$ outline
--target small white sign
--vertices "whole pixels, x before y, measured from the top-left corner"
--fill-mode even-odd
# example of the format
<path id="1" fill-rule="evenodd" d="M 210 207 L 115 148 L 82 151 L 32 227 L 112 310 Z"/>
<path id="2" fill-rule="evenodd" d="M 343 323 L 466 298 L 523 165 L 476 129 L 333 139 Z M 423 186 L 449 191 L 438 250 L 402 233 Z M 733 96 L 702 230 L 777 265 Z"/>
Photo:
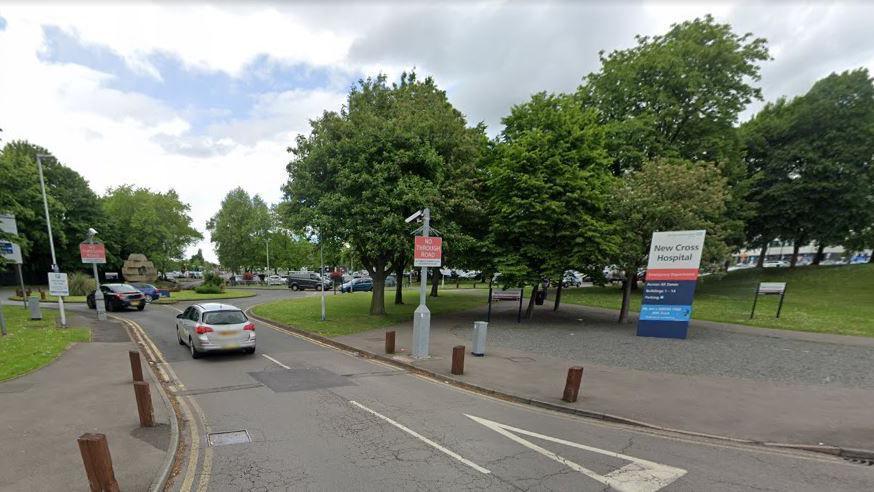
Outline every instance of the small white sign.
<path id="1" fill-rule="evenodd" d="M 759 284 L 758 293 L 761 294 L 783 294 L 786 288 L 786 282 L 762 282 Z"/>
<path id="2" fill-rule="evenodd" d="M 60 273 L 48 272 L 48 278 L 49 292 L 51 295 L 64 297 L 69 295 L 69 290 L 67 274 L 65 273 Z"/>
<path id="3" fill-rule="evenodd" d="M 648 270 L 655 269 L 699 269 L 706 231 L 702 230 L 692 230 L 690 231 L 666 231 L 653 233 L 648 262 Z"/>

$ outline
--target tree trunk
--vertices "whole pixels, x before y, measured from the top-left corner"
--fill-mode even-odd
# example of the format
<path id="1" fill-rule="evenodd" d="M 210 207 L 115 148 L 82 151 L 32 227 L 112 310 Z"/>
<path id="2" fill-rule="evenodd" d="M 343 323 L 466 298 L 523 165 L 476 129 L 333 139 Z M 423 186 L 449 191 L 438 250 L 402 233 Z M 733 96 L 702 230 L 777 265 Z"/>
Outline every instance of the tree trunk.
<path id="1" fill-rule="evenodd" d="M 639 290 L 638 286 L 638 282 L 639 278 L 637 272 L 637 270 L 635 270 L 632 275 L 631 286 L 631 292 L 635 292 Z"/>
<path id="2" fill-rule="evenodd" d="M 555 298 L 553 311 L 557 311 L 560 305 L 561 293 L 562 293 L 563 285 L 563 279 L 562 277 L 562 281 L 559 282 L 556 291 L 556 296 Z"/>
<path id="3" fill-rule="evenodd" d="M 626 323 L 628 320 L 628 314 L 630 306 L 631 290 L 631 286 L 633 274 L 626 273 L 626 277 L 623 283 L 623 295 L 619 318 L 617 323 Z"/>
<path id="4" fill-rule="evenodd" d="M 395 268 L 396 285 L 394 305 L 399 305 L 403 304 L 403 289 L 404 275 L 403 275 L 405 263 L 404 261 L 399 261 Z"/>
<path id="5" fill-rule="evenodd" d="M 459 289 L 460 287 L 460 276 L 458 275 L 456 275 L 456 289 Z"/>
<path id="6" fill-rule="evenodd" d="M 385 281 L 385 260 L 377 260 L 376 264 L 371 272 L 373 287 L 370 310 L 370 315 L 385 315 L 385 307 L 384 303 L 385 293 L 384 287 Z"/>
<path id="7" fill-rule="evenodd" d="M 434 268 L 432 276 L 432 283 L 430 297 L 438 297 L 438 289 L 439 283 L 443 276 L 439 268 Z"/>
<path id="8" fill-rule="evenodd" d="M 759 258 L 758 256 L 756 267 L 759 268 L 763 268 L 767 251 L 768 246 L 768 242 L 766 242 L 764 246 L 761 248 Z"/>
<path id="9" fill-rule="evenodd" d="M 529 320 L 532 319 L 533 315 L 534 304 L 536 296 L 538 295 L 539 283 L 534 285 L 525 314 L 525 319 Z"/>
<path id="10" fill-rule="evenodd" d="M 819 243 L 817 249 L 815 256 L 812 262 L 812 265 L 819 265 L 822 259 L 824 251 L 825 246 L 823 243 Z"/>
<path id="11" fill-rule="evenodd" d="M 801 242 L 799 241 L 794 241 L 793 244 L 793 252 L 790 261 L 790 268 L 795 268 L 796 266 L 798 254 L 800 248 Z"/>
<path id="12" fill-rule="evenodd" d="M 872 253 L 869 258 L 868 263 L 870 264 L 874 264 L 874 251 L 872 251 Z"/>

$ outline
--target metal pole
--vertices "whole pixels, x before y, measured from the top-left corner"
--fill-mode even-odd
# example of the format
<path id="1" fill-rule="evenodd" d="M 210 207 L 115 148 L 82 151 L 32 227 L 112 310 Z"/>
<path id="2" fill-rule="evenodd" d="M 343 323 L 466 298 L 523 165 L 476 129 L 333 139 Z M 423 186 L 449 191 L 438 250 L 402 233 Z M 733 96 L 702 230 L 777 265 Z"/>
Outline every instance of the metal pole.
<path id="1" fill-rule="evenodd" d="M 3 314 L 2 305 L 0 305 L 0 335 L 5 336 L 7 335 L 6 324 L 6 322 Z"/>
<path id="2" fill-rule="evenodd" d="M 103 321 L 107 319 L 106 313 L 105 300 L 103 293 L 100 287 L 98 268 L 96 263 L 92 263 L 93 269 L 93 274 L 95 281 L 95 308 L 97 315 L 97 319 Z M 88 239 L 90 244 L 94 244 L 93 234 L 89 232 Z"/>
<path id="3" fill-rule="evenodd" d="M 787 287 L 785 285 L 784 288 L 781 294 L 780 300 L 778 306 L 777 312 L 776 314 L 776 318 L 779 319 L 781 312 L 785 295 L 785 292 Z"/>
<path id="4" fill-rule="evenodd" d="M 323 247 L 322 234 L 320 230 L 319 240 L 320 244 L 320 270 L 321 304 L 321 320 L 324 321 L 326 320 L 326 302 L 324 280 L 324 270 L 323 251 Z"/>
<path id="5" fill-rule="evenodd" d="M 430 312 L 426 304 L 426 294 L 427 274 L 428 268 L 423 266 L 421 270 L 420 287 L 420 302 L 414 314 L 413 340 L 412 355 L 415 358 L 427 358 L 429 354 L 430 322 Z M 430 208 L 425 208 L 423 212 L 423 227 L 422 231 L 423 237 L 429 237 L 430 233 Z"/>
<path id="6" fill-rule="evenodd" d="M 757 300 L 759 293 L 759 287 L 757 284 L 755 292 L 754 301 L 754 302 L 752 306 L 750 317 L 750 319 L 753 319 L 754 314 L 757 302 Z"/>
<path id="7" fill-rule="evenodd" d="M 37 154 L 36 156 L 42 193 L 49 240 L 52 259 L 52 271 L 56 273 L 60 272 L 59 266 L 57 264 L 56 255 L 53 241 L 52 230 L 49 213 L 45 188 L 43 172 L 41 161 L 41 155 Z M 63 297 L 58 296 L 58 301 L 61 320 L 61 327 L 66 327 L 66 319 L 63 300 Z"/>
<path id="8" fill-rule="evenodd" d="M 20 286 L 22 294 L 22 300 L 24 309 L 27 309 L 27 300 L 25 292 L 25 285 L 23 279 L 22 267 L 20 263 L 17 263 L 16 266 Z"/>
<path id="9" fill-rule="evenodd" d="M 270 269 L 269 256 L 269 239 L 267 239 L 266 242 L 266 246 L 267 264 L 267 268 L 268 274 Z"/>

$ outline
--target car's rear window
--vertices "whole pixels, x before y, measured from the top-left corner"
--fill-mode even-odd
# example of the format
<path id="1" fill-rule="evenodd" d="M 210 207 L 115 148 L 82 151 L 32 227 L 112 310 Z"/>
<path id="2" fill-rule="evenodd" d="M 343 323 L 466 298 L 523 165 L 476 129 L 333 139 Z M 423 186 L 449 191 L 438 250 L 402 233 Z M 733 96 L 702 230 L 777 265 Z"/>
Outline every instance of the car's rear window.
<path id="1" fill-rule="evenodd" d="M 234 310 L 230 310 L 226 311 L 211 311 L 203 314 L 203 322 L 207 324 L 217 325 L 232 324 L 237 324 L 246 322 L 247 318 L 242 311 Z"/>
<path id="2" fill-rule="evenodd" d="M 125 292 L 136 292 L 139 290 L 131 285 L 127 284 L 117 284 L 113 285 L 108 285 L 107 287 L 114 292 L 122 293 Z"/>

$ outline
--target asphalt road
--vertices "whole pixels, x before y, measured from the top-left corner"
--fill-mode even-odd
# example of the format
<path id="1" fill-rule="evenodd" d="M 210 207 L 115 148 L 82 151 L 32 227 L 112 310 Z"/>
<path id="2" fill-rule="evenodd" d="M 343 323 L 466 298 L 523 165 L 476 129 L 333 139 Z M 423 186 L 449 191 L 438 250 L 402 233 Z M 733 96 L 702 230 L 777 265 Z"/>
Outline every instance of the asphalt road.
<path id="1" fill-rule="evenodd" d="M 874 468 L 823 455 L 766 449 L 654 432 L 563 415 L 478 395 L 302 339 L 257 322 L 258 349 L 255 355 L 232 354 L 212 355 L 194 361 L 176 339 L 173 319 L 184 303 L 172 307 L 154 305 L 141 312 L 114 313 L 139 325 L 164 357 L 163 370 L 179 381 L 172 389 L 182 398 L 184 410 L 197 425 L 183 450 L 188 459 L 174 479 L 173 490 L 480 490 L 769 490 L 801 491 L 874 490 Z M 210 446 L 207 433 L 215 439 L 235 437 L 215 433 L 242 431 L 251 442 Z M 290 293 L 262 291 L 257 297 L 227 301 L 242 308 Z"/>

